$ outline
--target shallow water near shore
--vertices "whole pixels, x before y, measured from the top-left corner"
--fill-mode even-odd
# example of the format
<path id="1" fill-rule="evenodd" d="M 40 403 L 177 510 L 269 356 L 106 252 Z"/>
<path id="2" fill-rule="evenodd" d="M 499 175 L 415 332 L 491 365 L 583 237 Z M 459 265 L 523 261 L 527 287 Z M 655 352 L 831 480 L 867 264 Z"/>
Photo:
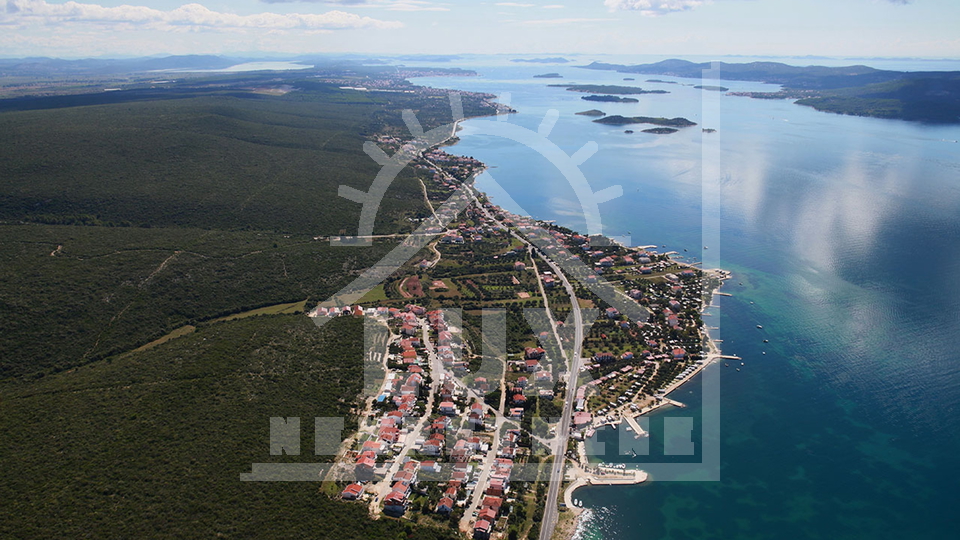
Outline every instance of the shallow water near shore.
<path id="1" fill-rule="evenodd" d="M 953 538 L 960 521 L 956 512 L 960 443 L 960 359 L 953 341 L 960 332 L 960 191 L 960 142 L 960 128 L 826 114 L 785 101 L 756 100 L 643 81 L 652 78 L 700 85 L 699 81 L 659 76 L 628 75 L 637 81 L 624 83 L 622 73 L 588 71 L 567 66 L 462 66 L 480 71 L 481 77 L 417 79 L 421 85 L 510 94 L 516 113 L 507 120 L 535 131 L 550 108 L 561 113 L 548 138 L 570 155 L 592 140 L 600 150 L 580 167 L 594 191 L 621 184 L 624 196 L 600 205 L 604 234 L 631 237 L 633 245 L 654 244 L 734 273 L 722 290 L 734 297 L 717 297 L 705 320 L 723 350 L 745 360 L 716 364 L 720 377 L 720 481 L 713 482 L 648 482 L 642 485 L 581 488 L 575 495 L 594 515 L 581 526 L 581 538 L 679 539 L 784 538 Z M 449 151 L 478 158 L 491 168 L 477 181 L 481 190 L 497 181 L 525 213 L 580 230 L 585 228 L 581 205 L 559 169 L 530 149 L 492 136 L 474 135 L 477 119 L 463 122 L 459 143 Z M 602 430 L 603 461 L 640 464 L 660 461 L 697 462 L 701 457 L 699 376 L 670 396 L 688 407 L 662 409 L 651 416 L 650 455 L 622 455 L 618 431 Z M 602 125 L 573 113 L 596 108 L 609 114 L 685 117 L 701 125 L 669 135 L 626 134 L 623 127 Z M 630 84 L 672 93 L 639 96 L 636 105 L 581 101 L 581 95 L 547 83 Z M 663 456 L 663 419 L 672 416 L 694 417 L 695 456 Z M 723 82 L 734 90 L 775 89 L 758 83 Z M 559 71 L 564 80 L 533 79 L 532 74 Z"/>

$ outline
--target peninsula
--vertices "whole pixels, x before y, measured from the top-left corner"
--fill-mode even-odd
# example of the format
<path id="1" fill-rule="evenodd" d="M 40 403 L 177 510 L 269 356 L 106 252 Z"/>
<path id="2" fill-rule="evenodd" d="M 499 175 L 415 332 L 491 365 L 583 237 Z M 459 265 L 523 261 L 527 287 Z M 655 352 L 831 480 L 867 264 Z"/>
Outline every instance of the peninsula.
<path id="1" fill-rule="evenodd" d="M 216 509 L 245 536 L 257 535 L 246 516 L 262 507 L 297 517 L 297 524 L 320 515 L 315 531 L 322 537 L 347 537 L 354 526 L 376 539 L 418 534 L 445 540 L 462 537 L 550 538 L 560 512 L 561 487 L 566 474 L 593 485 L 642 482 L 643 471 L 618 472 L 589 464 L 577 448 L 614 415 L 633 417 L 673 402 L 666 396 L 715 357 L 701 318 L 702 304 L 726 274 L 697 268 L 652 247 L 627 247 L 600 235 L 591 236 L 500 208 L 472 184 L 486 166 L 472 158 L 449 153 L 459 119 L 435 104 L 449 98 L 448 91 L 411 84 L 408 77 L 463 71 L 331 64 L 304 75 L 268 73 L 199 76 L 146 88 L 139 78 L 115 91 L 83 91 L 71 80 L 46 87 L 44 96 L 0 100 L 0 125 L 34 125 L 23 139 L 39 150 L 28 157 L 9 144 L 0 153 L 21 168 L 7 183 L 25 201 L 48 200 L 42 207 L 27 203 L 2 207 L 4 238 L 37 245 L 14 263 L 43 301 L 44 310 L 17 312 L 19 363 L 3 360 L 4 375 L 20 379 L 2 387 L 4 442 L 21 453 L 13 470 L 22 492 L 72 489 L 83 496 L 80 502 L 23 499 L 9 486 L 0 527 L 38 526 L 22 517 L 55 511 L 70 518 L 68 532 L 78 536 L 89 504 L 157 515 L 175 535 L 195 525 L 179 508 L 201 489 L 215 501 L 235 501 Z M 232 498 L 239 480 L 255 480 L 267 445 L 251 445 L 251 434 L 265 434 L 270 414 L 299 407 L 325 417 L 347 419 L 325 458 L 263 465 L 309 465 L 311 480 L 322 479 L 319 490 L 277 493 L 271 500 Z M 383 201 L 383 223 L 357 240 L 371 240 L 369 249 L 344 249 L 343 223 L 357 221 L 361 205 L 335 204 L 343 179 L 362 186 L 377 170 L 366 152 L 374 146 L 388 156 L 409 152 L 410 165 L 396 183 L 398 198 Z M 344 169 L 340 176 L 299 173 L 286 180 L 299 197 L 263 195 L 262 176 L 243 173 L 265 163 L 276 167 L 291 163 L 300 171 Z M 408 244 L 415 250 L 376 285 L 346 302 L 340 294 L 354 277 Z M 110 482 L 99 467 L 63 467 L 63 462 L 81 464 L 93 454 L 112 464 L 111 478 L 135 478 L 119 501 L 103 489 L 75 485 L 77 475 L 94 487 Z M 461 92 L 462 117 L 492 116 L 511 110 L 489 94 Z M 197 159 L 207 173 L 199 176 L 162 153 L 186 139 L 218 160 Z M 491 312 L 503 318 L 503 350 L 487 355 L 482 330 Z M 233 207 L 247 205 L 245 215 L 211 212 L 196 198 L 228 180 L 218 197 Z M 54 432 L 20 429 L 37 410 L 61 410 Z M 82 289 L 113 301 L 103 310 L 88 311 L 69 291 Z M 163 425 L 203 426 L 153 441 L 146 417 Z M 117 536 L 127 522 L 109 516 L 87 527 L 99 536 Z M 108 422 L 132 437 L 105 446 L 92 432 Z M 57 407 L 78 388 L 88 389 L 97 407 Z M 226 444 L 229 452 L 202 463 L 191 462 L 190 451 Z M 411 110 L 431 136 L 425 142 L 411 133 L 399 111 Z M 142 462 L 123 458 L 148 439 L 158 458 Z M 50 457 L 66 425 L 82 443 Z M 47 348 L 43 336 L 71 327 L 72 340 Z M 78 171 L 99 181 L 86 183 L 89 193 L 69 193 Z M 237 391 L 240 400 L 214 399 L 224 388 Z M 235 139 L 237 117 L 251 142 Z M 130 171 L 143 169 L 156 173 L 133 182 Z M 283 534 L 293 525 L 280 521 L 267 523 Z M 234 418 L 226 428 L 210 427 L 221 418 Z M 685 120 L 650 118 L 655 126 Z M 54 535 L 60 522 L 36 530 Z M 182 482 L 162 482 L 172 470 Z M 279 372 L 294 386 L 275 384 Z M 138 285 L 117 289 L 117 278 Z M 133 126 L 142 137 L 123 136 Z M 183 372 L 199 376 L 181 384 Z M 172 177 L 177 185 L 155 189 Z M 115 148 L 130 158 L 114 159 Z M 91 155 L 103 166 L 89 167 Z"/>
<path id="2" fill-rule="evenodd" d="M 795 99 L 797 104 L 811 107 L 820 111 L 851 115 L 918 121 L 932 123 L 960 123 L 960 71 L 928 72 L 908 72 L 877 69 L 861 65 L 841 67 L 809 66 L 795 66 L 774 62 L 733 63 L 719 62 L 696 63 L 677 59 L 672 59 L 650 64 L 628 65 L 594 62 L 581 68 L 588 69 L 663 75 L 700 79 L 707 73 L 712 80 L 754 81 L 782 85 L 782 89 L 774 92 L 739 92 L 730 94 L 765 99 Z"/>

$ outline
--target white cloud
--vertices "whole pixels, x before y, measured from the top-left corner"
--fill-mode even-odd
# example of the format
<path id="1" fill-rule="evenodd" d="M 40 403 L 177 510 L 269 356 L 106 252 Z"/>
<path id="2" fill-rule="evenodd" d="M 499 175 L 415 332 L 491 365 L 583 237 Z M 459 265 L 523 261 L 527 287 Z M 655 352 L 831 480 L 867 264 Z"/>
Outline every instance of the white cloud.
<path id="1" fill-rule="evenodd" d="M 545 5 L 541 7 L 544 9 L 561 9 L 566 7 L 564 5 L 556 4 L 552 4 L 550 5 Z"/>
<path id="2" fill-rule="evenodd" d="M 505 2 L 494 3 L 496 6 L 507 7 L 518 7 L 525 8 L 534 7 L 534 4 L 525 3 Z"/>
<path id="3" fill-rule="evenodd" d="M 667 13 L 690 10 L 705 4 L 710 0 L 605 0 L 604 5 L 608 7 L 611 11 L 638 11 L 645 16 L 655 16 Z"/>
<path id="4" fill-rule="evenodd" d="M 449 8 L 433 5 L 429 2 L 410 0 L 408 1 L 402 0 L 400 1 L 392 2 L 383 6 L 390 11 L 450 11 Z"/>
<path id="5" fill-rule="evenodd" d="M 274 4 L 281 3 L 294 3 L 298 2 L 307 3 L 319 3 L 346 6 L 357 8 L 378 8 L 390 11 L 451 11 L 446 7 L 440 6 L 424 0 L 259 0 L 264 3 Z"/>
<path id="6" fill-rule="evenodd" d="M 519 21 L 519 24 L 530 26 L 554 26 L 570 24 L 574 24 L 598 22 L 606 22 L 615 21 L 618 19 L 612 18 L 557 18 L 555 19 L 540 19 Z"/>
<path id="7" fill-rule="evenodd" d="M 401 22 L 380 20 L 341 11 L 331 11 L 320 14 L 280 14 L 267 12 L 249 15 L 240 15 L 213 11 L 200 4 L 187 4 L 173 10 L 165 11 L 142 6 L 123 5 L 115 7 L 106 7 L 96 4 L 87 4 L 70 1 L 63 4 L 52 4 L 44 0 L 7 0 L 6 13 L 0 12 L 0 22 L 54 24 L 84 23 L 141 25 L 157 29 L 174 29 L 191 28 L 225 30 L 248 29 L 275 30 L 329 30 L 359 28 L 396 28 L 402 26 Z"/>

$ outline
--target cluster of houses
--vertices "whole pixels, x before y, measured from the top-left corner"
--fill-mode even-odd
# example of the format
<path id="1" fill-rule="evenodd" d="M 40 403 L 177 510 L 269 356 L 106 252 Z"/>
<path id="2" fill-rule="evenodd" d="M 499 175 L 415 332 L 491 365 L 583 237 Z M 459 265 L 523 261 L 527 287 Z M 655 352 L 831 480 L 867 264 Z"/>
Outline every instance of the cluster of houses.
<path id="1" fill-rule="evenodd" d="M 423 170 L 428 174 L 432 175 L 433 180 L 444 187 L 452 189 L 458 187 L 449 181 L 449 175 L 460 181 L 465 180 L 483 168 L 482 162 L 470 157 L 452 155 L 440 149 L 435 149 L 423 154 L 427 161 L 438 164 L 448 174 L 445 175 L 435 168 L 428 164 L 417 165 L 417 167 Z"/>
<path id="2" fill-rule="evenodd" d="M 467 492 L 482 488 L 479 510 L 473 523 L 474 538 L 489 539 L 501 514 L 522 432 L 518 429 L 509 430 L 501 437 L 489 482 L 477 488 L 475 463 L 484 460 L 492 450 L 482 435 L 455 436 L 463 429 L 482 433 L 487 427 L 487 407 L 481 400 L 467 398 L 467 393 L 448 374 L 433 374 L 440 381 L 433 398 L 434 407 L 424 433 L 406 433 L 406 437 L 418 437 L 415 447 L 423 462 L 400 456 L 403 466 L 390 480 L 390 491 L 383 501 L 384 513 L 401 516 L 407 509 L 412 491 L 422 470 L 441 471 L 437 461 L 447 456 L 451 470 L 443 492 L 431 504 L 437 513 L 448 514 L 468 501 Z M 396 321 L 401 335 L 399 360 L 404 369 L 391 370 L 378 401 L 391 403 L 393 407 L 377 419 L 373 437 L 363 443 L 356 458 L 357 479 L 373 479 L 379 458 L 390 452 L 404 449 L 404 425 L 419 416 L 416 408 L 422 397 L 427 365 L 421 356 L 423 344 L 418 336 L 426 324 L 436 339 L 436 355 L 446 370 L 466 372 L 468 363 L 462 360 L 461 349 L 441 310 L 429 311 L 412 303 L 403 309 L 382 307 L 364 308 L 357 306 L 314 309 L 310 316 L 375 316 Z M 664 270 L 672 263 L 652 250 L 626 253 L 621 249 L 597 249 L 590 246 L 590 238 L 578 234 L 540 227 L 528 218 L 511 216 L 488 202 L 485 206 L 509 217 L 503 223 L 540 238 L 536 245 L 551 258 L 581 257 L 592 274 L 574 277 L 598 280 L 597 276 L 615 267 L 632 266 L 637 273 L 646 274 Z M 594 418 L 586 409 L 586 398 L 591 385 L 616 384 L 625 377 L 640 377 L 652 363 L 686 360 L 687 351 L 664 338 L 653 324 L 644 322 L 637 325 L 644 333 L 646 348 L 636 355 L 630 351 L 617 355 L 601 352 L 593 356 L 594 368 L 620 360 L 632 363 L 576 389 L 575 429 L 589 429 Z M 523 359 L 512 362 L 514 372 L 522 374 L 506 388 L 507 416 L 521 420 L 530 395 L 553 399 L 554 376 L 543 348 L 533 347 L 524 350 Z M 673 328 L 684 326 L 683 315 L 700 296 L 684 296 L 684 281 L 697 273 L 691 269 L 664 276 L 670 295 L 663 298 L 634 289 L 628 295 L 654 309 Z M 479 240 L 497 224 L 475 219 L 480 226 L 463 224 L 444 233 L 441 241 L 456 244 Z M 457 170 L 456 158 L 437 150 L 426 157 Z M 471 381 L 480 396 L 490 392 L 495 384 L 480 376 Z M 603 315 L 628 330 L 632 322 L 624 320 L 618 310 L 611 307 Z M 344 500 L 362 496 L 364 486 L 355 482 L 342 491 Z M 542 277 L 545 287 L 556 287 L 556 278 L 548 271 Z M 519 261 L 512 264 L 515 271 L 526 271 L 526 263 Z M 443 184 L 445 178 L 434 169 L 434 179 Z"/>
<path id="3" fill-rule="evenodd" d="M 402 309 L 382 307 L 350 309 L 342 308 L 327 309 L 319 307 L 309 314 L 315 316 L 369 315 L 391 320 L 396 319 L 400 329 L 399 344 L 401 351 L 396 360 L 403 366 L 400 370 L 389 370 L 380 393 L 376 399 L 379 404 L 391 403 L 393 408 L 377 417 L 371 438 L 363 443 L 357 454 L 354 465 L 355 476 L 360 482 L 374 479 L 379 460 L 388 453 L 402 450 L 405 439 L 404 426 L 418 416 L 417 405 L 423 403 L 427 363 L 423 359 L 418 351 L 423 345 L 417 334 L 421 317 L 429 317 L 427 311 L 423 307 L 411 304 Z M 417 463 L 408 461 L 395 479 L 390 496 L 384 500 L 385 511 L 397 513 L 405 503 L 411 487 L 416 481 Z M 363 494 L 363 485 L 356 483 L 347 487 L 341 495 L 344 499 L 354 500 Z"/>
<path id="4" fill-rule="evenodd" d="M 502 512 L 502 507 L 507 495 L 517 447 L 519 442 L 520 430 L 508 430 L 503 437 L 491 470 L 488 479 L 479 507 L 479 511 L 473 524 L 473 538 L 479 540 L 488 540 Z"/>

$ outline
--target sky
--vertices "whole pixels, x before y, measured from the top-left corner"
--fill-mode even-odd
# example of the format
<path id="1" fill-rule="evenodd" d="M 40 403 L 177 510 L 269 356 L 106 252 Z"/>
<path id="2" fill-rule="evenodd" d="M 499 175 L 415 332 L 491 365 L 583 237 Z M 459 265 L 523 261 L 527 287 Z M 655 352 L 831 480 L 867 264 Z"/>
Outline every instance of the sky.
<path id="1" fill-rule="evenodd" d="M 329 53 L 412 54 L 543 54 L 702 55 L 960 58 L 960 0 L 519 0 L 515 2 L 454 0 L 198 0 L 190 4 L 181 0 L 0 0 L 0 57 L 51 56 L 64 58 L 169 54 Z"/>

